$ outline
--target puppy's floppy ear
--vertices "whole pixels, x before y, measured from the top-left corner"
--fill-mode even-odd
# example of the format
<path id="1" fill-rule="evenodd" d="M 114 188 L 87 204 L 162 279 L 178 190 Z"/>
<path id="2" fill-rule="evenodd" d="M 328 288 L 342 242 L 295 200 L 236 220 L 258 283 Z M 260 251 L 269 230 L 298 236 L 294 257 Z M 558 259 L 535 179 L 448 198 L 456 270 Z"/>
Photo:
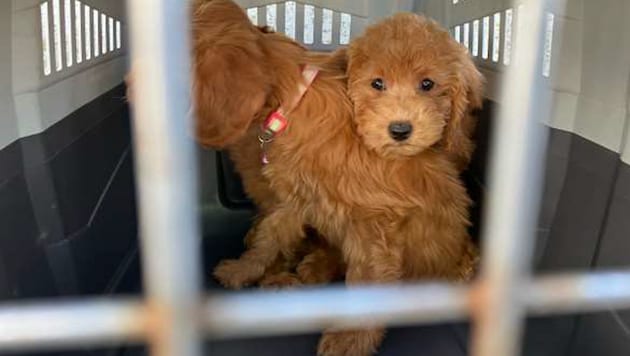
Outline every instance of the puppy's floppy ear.
<path id="1" fill-rule="evenodd" d="M 342 47 L 332 52 L 331 57 L 330 64 L 340 71 L 345 73 L 348 71 L 349 63 L 349 55 L 348 48 Z"/>
<path id="2" fill-rule="evenodd" d="M 261 45 L 260 31 L 252 25 L 243 10 L 231 1 L 223 0 L 197 1 L 193 11 L 194 81 L 193 92 L 196 117 L 196 137 L 202 145 L 220 148 L 230 145 L 243 136 L 258 113 L 262 109 L 271 90 L 271 72 Z"/>
<path id="3" fill-rule="evenodd" d="M 474 145 L 472 141 L 472 136 L 474 132 L 476 123 L 473 114 L 474 111 L 481 108 L 483 103 L 483 77 L 477 69 L 467 53 L 462 53 L 459 64 L 459 68 L 455 78 L 456 83 L 452 88 L 451 97 L 452 103 L 450 116 L 448 120 L 443 143 L 445 151 L 450 155 L 457 166 L 461 170 L 465 169 L 470 161 L 474 149 Z"/>

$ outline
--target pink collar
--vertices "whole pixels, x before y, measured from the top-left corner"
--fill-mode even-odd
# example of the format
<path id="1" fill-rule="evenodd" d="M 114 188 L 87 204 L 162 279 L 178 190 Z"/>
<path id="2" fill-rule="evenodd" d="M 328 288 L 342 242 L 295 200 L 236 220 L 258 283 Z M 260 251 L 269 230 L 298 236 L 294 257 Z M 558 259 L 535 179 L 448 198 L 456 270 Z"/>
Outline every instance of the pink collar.
<path id="1" fill-rule="evenodd" d="M 288 120 L 286 116 L 297 107 L 312 84 L 315 80 L 319 72 L 318 69 L 310 65 L 306 65 L 302 71 L 303 82 L 299 84 L 298 93 L 288 105 L 282 105 L 275 111 L 270 114 L 265 120 L 261 128 L 261 132 L 258 137 L 261 146 L 262 154 L 262 162 L 264 166 L 269 163 L 269 161 L 265 151 L 265 145 L 273 141 L 273 139 L 284 131 L 288 125 Z"/>

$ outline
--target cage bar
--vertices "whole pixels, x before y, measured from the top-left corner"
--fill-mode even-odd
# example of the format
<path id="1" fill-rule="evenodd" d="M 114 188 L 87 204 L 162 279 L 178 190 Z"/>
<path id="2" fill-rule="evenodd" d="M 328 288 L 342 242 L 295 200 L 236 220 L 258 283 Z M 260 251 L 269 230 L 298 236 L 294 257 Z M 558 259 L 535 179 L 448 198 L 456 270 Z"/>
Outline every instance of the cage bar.
<path id="1" fill-rule="evenodd" d="M 503 80 L 503 97 L 501 108 L 497 114 L 497 126 L 493 133 L 488 202 L 483 229 L 483 249 L 481 277 L 473 310 L 475 325 L 471 353 L 476 356 L 515 356 L 519 354 L 521 337 L 525 315 L 526 302 L 522 297 L 523 288 L 529 280 L 534 246 L 535 228 L 540 204 L 543 166 L 547 132 L 539 118 L 546 112 L 544 100 L 545 91 L 539 75 L 543 17 L 544 11 L 544 1 L 530 1 L 525 9 L 526 32 L 518 32 L 515 52 L 519 64 L 509 68 Z"/>
<path id="2" fill-rule="evenodd" d="M 475 315 L 480 290 L 478 286 L 467 288 L 450 284 L 424 284 L 392 286 L 357 287 L 350 290 L 342 288 L 327 288 L 299 291 L 232 293 L 214 296 L 208 299 L 204 311 L 206 332 L 214 339 L 284 335 L 320 331 L 331 326 L 351 328 L 365 327 L 366 322 L 396 326 L 404 326 L 461 320 Z M 523 284 L 523 288 L 519 290 L 522 294 L 523 309 L 533 316 L 561 315 L 574 313 L 593 312 L 630 308 L 630 269 L 591 273 L 559 274 L 539 277 Z"/>
<path id="3" fill-rule="evenodd" d="M 125 300 L 114 302 L 110 300 L 100 299 L 100 300 L 55 302 L 27 305 L 3 306 L 0 310 L 0 350 L 7 351 L 60 348 L 80 345 L 103 344 L 122 341 L 131 342 L 136 342 L 144 340 L 147 332 L 146 313 L 140 301 Z"/>
<path id="4" fill-rule="evenodd" d="M 630 269 L 612 271 L 555 275 L 538 278 L 526 288 L 524 298 L 528 306 L 528 312 L 532 315 L 544 315 L 555 314 L 597 312 L 626 309 L 630 308 Z"/>
<path id="5" fill-rule="evenodd" d="M 319 331 L 331 326 L 353 328 L 365 326 L 366 321 L 361 317 L 369 315 L 369 323 L 385 323 L 392 326 L 403 326 L 466 319 L 474 310 L 478 290 L 445 284 L 367 287 L 349 289 L 332 288 L 282 292 L 278 293 L 260 292 L 241 293 L 236 295 L 228 294 L 212 297 L 207 301 L 205 309 L 205 330 L 214 339 L 241 337 L 281 335 Z M 557 315 L 581 312 L 594 312 L 630 308 L 630 269 L 586 274 L 568 274 L 544 276 L 524 285 L 522 291 L 524 306 L 530 314 L 536 316 Z"/>
<path id="6" fill-rule="evenodd" d="M 297 291 L 233 293 L 213 296 L 207 301 L 205 308 L 205 330 L 213 338 L 222 338 L 281 335 L 319 331 L 326 328 L 351 328 L 364 327 L 370 323 L 397 325 L 406 325 L 437 321 L 451 321 L 466 318 L 469 302 L 468 289 L 463 286 L 456 286 L 445 284 L 427 284 L 423 285 L 407 285 L 356 287 L 350 290 L 343 287 L 334 287 Z"/>
<path id="7" fill-rule="evenodd" d="M 474 305 L 476 289 L 446 284 L 357 287 L 350 290 L 341 287 L 277 292 L 261 291 L 245 293 L 224 293 L 211 296 L 199 307 L 198 314 L 203 320 L 201 326 L 212 339 L 225 339 L 239 337 L 285 335 L 294 333 L 317 332 L 329 326 L 361 327 L 366 325 L 362 316 L 369 315 L 370 321 L 396 326 L 414 325 L 465 319 Z M 0 308 L 0 350 L 30 350 L 38 348 L 67 347 L 77 343 L 83 345 L 104 345 L 113 341 L 144 342 L 150 335 L 154 315 L 151 309 L 144 306 L 141 300 L 107 300 L 100 299 L 28 305 L 6 305 Z M 529 314 L 534 316 L 557 315 L 581 312 L 594 312 L 630 308 L 630 269 L 613 271 L 543 276 L 524 284 L 522 298 Z"/>
<path id="8" fill-rule="evenodd" d="M 133 67 L 135 93 L 143 93 L 134 98 L 133 138 L 136 167 L 136 186 L 138 190 L 140 228 L 145 294 L 153 323 L 148 340 L 154 355 L 194 356 L 202 354 L 196 310 L 201 302 L 200 287 L 201 283 L 200 238 L 197 205 L 196 163 L 191 135 L 189 77 L 190 69 L 189 46 L 189 2 L 177 0 L 136 0 L 128 2 L 131 18 L 131 60 Z"/>
<path id="9" fill-rule="evenodd" d="M 519 22 L 526 21 L 527 34 L 518 32 L 515 50 L 518 66 L 511 66 L 504 81 L 511 86 L 505 92 L 494 143 L 490 201 L 485 228 L 484 262 L 480 281 L 470 287 L 442 284 L 359 287 L 348 290 L 342 287 L 278 292 L 225 293 L 212 296 L 204 302 L 200 293 L 199 227 L 196 208 L 197 204 L 194 146 L 188 134 L 189 93 L 188 3 L 176 0 L 130 0 L 134 87 L 143 94 L 135 98 L 134 140 L 137 186 L 139 193 L 142 253 L 146 298 L 142 300 L 87 300 L 37 304 L 0 306 L 0 350 L 25 350 L 101 344 L 118 341 L 149 342 L 155 355 L 200 355 L 201 330 L 216 338 L 271 335 L 316 331 L 329 327 L 366 327 L 366 321 L 391 325 L 404 325 L 455 320 L 471 316 L 477 323 L 473 341 L 473 352 L 478 356 L 517 355 L 524 316 L 603 311 L 630 307 L 630 270 L 531 277 L 530 271 L 536 211 L 540 194 L 542 159 L 546 141 L 543 126 L 537 120 L 546 107 L 540 78 L 544 9 L 545 1 L 530 1 L 525 11 L 531 14 L 524 19 L 519 10 Z M 99 48 L 95 31 L 95 52 Z"/>

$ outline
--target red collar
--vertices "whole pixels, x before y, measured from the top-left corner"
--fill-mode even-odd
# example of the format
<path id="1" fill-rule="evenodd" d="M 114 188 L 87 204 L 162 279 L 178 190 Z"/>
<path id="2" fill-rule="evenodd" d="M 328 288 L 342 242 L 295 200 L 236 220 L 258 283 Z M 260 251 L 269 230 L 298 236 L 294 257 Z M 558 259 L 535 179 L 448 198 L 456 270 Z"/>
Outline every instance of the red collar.
<path id="1" fill-rule="evenodd" d="M 273 141 L 273 139 L 284 131 L 288 125 L 288 120 L 286 116 L 297 107 L 312 84 L 315 80 L 319 72 L 318 69 L 310 65 L 306 65 L 302 71 L 303 82 L 299 84 L 297 95 L 289 102 L 283 104 L 275 111 L 270 114 L 265 120 L 261 128 L 261 131 L 258 138 L 261 145 L 262 153 L 262 163 L 265 164 L 269 163 L 265 150 L 265 145 Z"/>

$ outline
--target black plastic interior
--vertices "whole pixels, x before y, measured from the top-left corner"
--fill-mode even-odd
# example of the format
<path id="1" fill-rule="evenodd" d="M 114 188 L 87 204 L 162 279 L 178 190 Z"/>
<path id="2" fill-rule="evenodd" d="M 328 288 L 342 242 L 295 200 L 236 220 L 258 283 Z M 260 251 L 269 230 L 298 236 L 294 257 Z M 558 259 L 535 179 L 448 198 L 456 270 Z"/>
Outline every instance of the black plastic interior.
<path id="1" fill-rule="evenodd" d="M 219 195 L 223 204 L 227 207 L 233 209 L 254 209 L 254 205 L 244 191 L 240 176 L 236 172 L 234 165 L 227 152 L 223 151 L 224 152 L 217 152 L 217 171 L 219 186 Z"/>

